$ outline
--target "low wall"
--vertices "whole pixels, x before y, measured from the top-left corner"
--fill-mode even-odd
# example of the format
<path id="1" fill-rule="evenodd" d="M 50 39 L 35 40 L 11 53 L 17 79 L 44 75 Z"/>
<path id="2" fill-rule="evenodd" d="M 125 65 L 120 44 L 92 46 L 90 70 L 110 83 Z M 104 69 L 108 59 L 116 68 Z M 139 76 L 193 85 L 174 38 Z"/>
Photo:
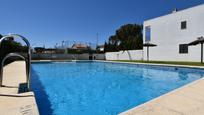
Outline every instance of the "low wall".
<path id="1" fill-rule="evenodd" d="M 44 54 L 32 54 L 32 59 L 36 59 L 47 60 L 57 60 L 61 59 L 64 60 L 62 59 L 66 60 L 64 59 L 69 60 L 69 59 L 71 60 L 75 59 L 80 60 L 89 60 L 89 56 L 92 56 L 93 59 L 101 60 L 105 60 L 105 54 L 87 54 L 89 53 L 81 54 L 46 54 L 42 53 Z"/>
<path id="2" fill-rule="evenodd" d="M 125 51 L 113 52 L 109 52 L 105 53 L 105 56 L 106 60 L 143 60 L 143 50 L 129 50 Z"/>
<path id="3" fill-rule="evenodd" d="M 93 59 L 96 58 L 94 59 L 101 60 L 105 60 L 105 54 L 93 54 Z"/>

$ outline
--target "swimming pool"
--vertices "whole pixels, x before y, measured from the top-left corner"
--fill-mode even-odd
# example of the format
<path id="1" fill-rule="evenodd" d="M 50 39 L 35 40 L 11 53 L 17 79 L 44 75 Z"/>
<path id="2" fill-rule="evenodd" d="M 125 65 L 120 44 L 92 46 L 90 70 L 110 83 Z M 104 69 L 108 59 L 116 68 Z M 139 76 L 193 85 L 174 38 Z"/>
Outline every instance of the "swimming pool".
<path id="1" fill-rule="evenodd" d="M 201 69 L 177 68 L 173 67 L 155 66 L 146 65 L 130 64 L 109 63 L 103 62 L 85 62 L 65 62 L 43 63 L 32 63 L 31 87 L 35 94 L 40 113 L 43 115 L 53 114 L 58 115 L 115 115 L 122 112 L 132 108 L 168 92 L 200 78 L 204 76 L 204 71 Z"/>

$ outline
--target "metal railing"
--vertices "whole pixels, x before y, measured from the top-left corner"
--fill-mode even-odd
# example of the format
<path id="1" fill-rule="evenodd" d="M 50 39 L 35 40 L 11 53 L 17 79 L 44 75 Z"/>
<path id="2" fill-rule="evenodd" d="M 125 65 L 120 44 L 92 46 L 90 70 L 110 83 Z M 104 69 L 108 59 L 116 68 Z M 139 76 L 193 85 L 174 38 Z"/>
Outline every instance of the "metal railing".
<path id="1" fill-rule="evenodd" d="M 23 56 L 17 53 L 10 53 L 5 56 L 2 61 L 0 67 L 1 65 L 0 82 L 0 86 L 2 86 L 3 78 L 3 68 L 5 60 L 9 58 L 10 57 L 19 57 L 25 61 L 26 63 L 26 79 L 28 92 L 30 89 L 30 79 L 31 63 L 31 50 L 29 41 L 24 37 L 20 35 L 16 34 L 10 34 L 8 35 L 7 35 L 1 38 L 0 41 L 0 47 L 2 43 L 3 40 L 4 42 L 4 40 L 12 37 L 15 38 L 19 38 L 23 40 L 26 44 L 28 48 L 27 53 L 27 58 L 26 58 Z"/>

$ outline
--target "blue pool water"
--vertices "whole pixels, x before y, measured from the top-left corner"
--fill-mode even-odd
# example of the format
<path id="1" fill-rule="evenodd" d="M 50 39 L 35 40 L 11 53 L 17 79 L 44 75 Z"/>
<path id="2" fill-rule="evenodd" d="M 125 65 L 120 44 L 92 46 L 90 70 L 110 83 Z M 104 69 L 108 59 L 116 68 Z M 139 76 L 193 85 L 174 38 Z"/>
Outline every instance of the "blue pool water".
<path id="1" fill-rule="evenodd" d="M 150 66 L 144 65 L 122 64 L 113 63 L 91 62 L 71 62 L 63 63 L 32 63 L 32 71 L 31 82 L 32 90 L 35 92 L 36 98 L 40 113 L 43 115 L 47 115 L 51 114 L 58 115 L 115 115 L 152 99 L 170 91 L 200 78 L 204 76 L 204 71 L 199 69 L 177 68 L 172 67 Z"/>

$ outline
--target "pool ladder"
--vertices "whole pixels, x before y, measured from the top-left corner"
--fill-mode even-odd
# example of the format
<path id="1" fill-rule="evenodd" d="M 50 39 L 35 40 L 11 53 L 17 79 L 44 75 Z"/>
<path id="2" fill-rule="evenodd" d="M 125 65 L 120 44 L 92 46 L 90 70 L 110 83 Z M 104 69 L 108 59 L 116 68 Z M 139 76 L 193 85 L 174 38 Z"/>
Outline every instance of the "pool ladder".
<path id="1" fill-rule="evenodd" d="M 0 75 L 0 87 L 4 87 L 3 83 L 2 85 L 3 81 L 3 71 L 4 63 L 8 58 L 13 57 L 18 57 L 24 60 L 26 64 L 26 91 L 30 91 L 30 79 L 31 63 L 31 49 L 29 41 L 24 37 L 20 35 L 16 34 L 8 34 L 10 35 L 3 36 L 0 40 L 0 47 L 2 43 L 2 41 L 6 40 L 4 39 L 12 38 L 10 37 L 15 38 L 19 38 L 23 40 L 26 44 L 28 48 L 26 54 L 25 58 L 24 56 L 20 54 L 15 52 L 16 53 L 11 53 L 7 54 L 2 60 L 1 63 L 0 67 L 1 65 L 0 72 L 1 72 Z"/>

